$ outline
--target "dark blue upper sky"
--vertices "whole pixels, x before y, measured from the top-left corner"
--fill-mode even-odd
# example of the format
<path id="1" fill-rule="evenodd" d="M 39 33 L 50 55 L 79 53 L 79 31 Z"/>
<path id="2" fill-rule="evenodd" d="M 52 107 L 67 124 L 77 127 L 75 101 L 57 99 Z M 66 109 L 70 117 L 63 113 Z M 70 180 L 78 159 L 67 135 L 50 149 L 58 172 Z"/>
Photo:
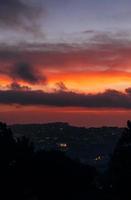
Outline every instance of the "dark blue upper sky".
<path id="1" fill-rule="evenodd" d="M 130 32 L 131 30 L 130 20 L 131 16 L 131 0 L 115 0 L 117 1 L 111 0 L 36 0 L 38 1 L 32 0 L 28 1 L 28 10 L 21 2 L 27 2 L 23 0 L 4 0 L 6 1 L 0 0 L 0 4 L 1 10 L 5 13 L 7 18 L 10 17 L 15 23 L 19 26 L 15 29 L 12 25 L 12 29 L 9 25 L 9 21 L 5 20 L 5 19 L 1 13 L 0 16 L 1 17 L 0 24 L 2 21 L 2 28 L 0 36 L 1 40 L 2 39 L 8 36 L 8 38 L 13 35 L 12 39 L 13 38 L 23 40 L 23 35 L 25 40 L 31 39 L 27 33 L 26 38 L 22 33 L 19 29 L 21 23 L 18 24 L 20 16 L 21 17 L 29 20 L 30 26 L 34 26 L 33 32 L 35 28 L 38 29 L 40 28 L 44 35 L 41 39 L 50 41 L 50 42 L 66 40 L 73 38 L 73 40 L 77 39 L 77 35 L 80 39 L 82 33 L 85 31 L 99 31 L 103 32 L 107 31 L 116 32 Z M 3 25 L 2 19 L 6 23 L 6 28 L 9 26 L 11 32 L 4 32 Z M 34 25 L 34 21 L 39 22 L 39 27 Z M 41 15 L 38 15 L 38 12 L 35 16 L 36 8 Z M 5 4 L 4 9 L 3 9 L 2 5 Z M 15 5 L 16 9 L 13 8 Z"/>

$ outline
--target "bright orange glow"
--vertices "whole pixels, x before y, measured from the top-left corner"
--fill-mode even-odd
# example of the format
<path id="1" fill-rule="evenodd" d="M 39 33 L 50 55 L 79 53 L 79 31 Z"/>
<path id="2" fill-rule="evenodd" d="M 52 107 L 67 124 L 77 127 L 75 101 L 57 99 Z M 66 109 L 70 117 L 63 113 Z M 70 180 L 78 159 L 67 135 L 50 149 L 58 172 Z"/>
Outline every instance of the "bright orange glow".
<path id="1" fill-rule="evenodd" d="M 47 81 L 48 79 L 47 84 L 34 84 L 32 85 L 23 81 L 18 81 L 20 84 L 29 86 L 30 87 L 35 90 L 40 89 L 47 91 L 51 91 L 51 90 L 56 88 L 56 83 L 61 82 L 63 82 L 69 90 L 78 91 L 76 92 L 93 93 L 102 92 L 107 89 L 115 89 L 120 91 L 124 91 L 126 87 L 127 88 L 131 86 L 131 72 L 117 71 L 82 71 L 58 72 L 54 72 L 46 71 Z M 13 80 L 5 76 L 1 76 L 0 79 L 0 86 L 7 87 Z"/>
<path id="2" fill-rule="evenodd" d="M 74 107 L 70 107 L 62 108 L 64 107 L 42 106 L 26 106 L 4 105 L 0 105 L 0 121 L 4 121 L 8 123 L 44 123 L 58 121 L 68 122 L 74 125 L 83 126 L 100 126 L 105 125 L 110 126 L 124 126 L 126 121 L 131 118 L 131 110 L 121 109 L 101 108 L 99 109 Z M 58 70 L 54 71 L 45 69 L 47 70 L 42 72 L 47 78 L 47 84 L 32 84 L 19 80 L 16 81 L 21 85 L 25 85 L 30 87 L 34 90 L 38 90 L 40 89 L 49 92 L 55 89 L 59 89 L 56 84 L 56 83 L 60 82 L 64 83 L 68 90 L 85 93 L 95 93 L 102 92 L 107 89 L 115 89 L 119 91 L 123 91 L 127 88 L 131 87 L 131 72 L 127 71 L 115 71 L 111 70 L 105 71 L 76 71 L 70 70 L 66 71 L 62 70 Z M 9 89 L 8 85 L 15 81 L 7 76 L 0 76 L 0 83 L 1 89 Z"/>
<path id="3" fill-rule="evenodd" d="M 91 92 L 100 92 L 110 88 L 110 89 L 114 89 L 118 90 L 123 91 L 131 85 L 131 74 L 130 72 L 114 71 L 105 71 L 101 72 L 100 71 L 96 72 L 73 72 L 55 73 L 48 73 L 48 83 L 50 86 L 51 88 L 57 82 L 63 82 L 67 87 L 67 88 L 76 90 L 80 92 L 81 91 L 86 93 Z"/>

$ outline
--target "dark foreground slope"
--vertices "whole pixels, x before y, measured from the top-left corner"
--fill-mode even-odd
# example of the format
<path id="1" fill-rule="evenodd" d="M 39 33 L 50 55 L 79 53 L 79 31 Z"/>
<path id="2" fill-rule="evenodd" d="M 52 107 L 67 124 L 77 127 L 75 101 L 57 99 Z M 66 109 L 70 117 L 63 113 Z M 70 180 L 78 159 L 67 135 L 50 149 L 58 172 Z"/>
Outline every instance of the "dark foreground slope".
<path id="1" fill-rule="evenodd" d="M 5 125 L 7 124 L 0 123 L 0 185 L 1 183 L 0 192 L 0 199 L 34 200 L 63 199 L 76 199 L 81 200 L 90 199 L 94 200 L 98 199 L 105 200 L 127 200 L 131 199 L 131 138 L 131 124 L 128 120 L 128 127 L 123 132 L 117 144 L 108 166 L 108 170 L 103 174 L 99 173 L 95 168 L 88 165 L 83 164 L 70 158 L 63 152 L 56 151 L 34 150 L 34 147 L 30 140 L 23 136 L 18 138 L 13 136 L 12 131 Z"/>
<path id="2" fill-rule="evenodd" d="M 57 151 L 53 151 L 47 152 L 43 150 L 35 152 L 32 143 L 30 143 L 28 139 L 24 137 L 20 138 L 14 138 L 10 129 L 7 128 L 6 124 L 1 123 L 0 126 L 0 179 L 1 186 L 0 189 L 0 199 L 37 199 L 70 199 L 68 198 L 77 199 L 82 199 L 86 197 L 94 195 L 94 190 L 96 190 L 94 183 L 97 174 L 96 170 L 92 167 L 84 165 L 72 160 L 64 155 L 65 154 Z"/>

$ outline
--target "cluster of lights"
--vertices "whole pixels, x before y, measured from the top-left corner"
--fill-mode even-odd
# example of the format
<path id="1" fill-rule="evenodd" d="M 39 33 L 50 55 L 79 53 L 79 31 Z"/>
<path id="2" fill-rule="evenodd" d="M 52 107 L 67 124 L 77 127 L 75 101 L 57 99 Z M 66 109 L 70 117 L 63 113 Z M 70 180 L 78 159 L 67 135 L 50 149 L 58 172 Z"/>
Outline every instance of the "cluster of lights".
<path id="1" fill-rule="evenodd" d="M 62 148 L 67 148 L 68 147 L 66 143 L 62 143 L 58 145 Z"/>
<path id="2" fill-rule="evenodd" d="M 102 158 L 100 155 L 96 157 L 95 160 L 95 161 L 99 161 L 103 159 Z"/>

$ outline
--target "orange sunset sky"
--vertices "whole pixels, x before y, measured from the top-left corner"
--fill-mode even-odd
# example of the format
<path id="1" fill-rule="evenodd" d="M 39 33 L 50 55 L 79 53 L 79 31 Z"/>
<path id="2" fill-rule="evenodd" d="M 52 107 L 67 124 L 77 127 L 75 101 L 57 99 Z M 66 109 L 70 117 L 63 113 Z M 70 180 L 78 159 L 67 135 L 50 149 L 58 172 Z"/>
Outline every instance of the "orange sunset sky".
<path id="1" fill-rule="evenodd" d="M 28 3 L 22 0 L 14 0 L 10 2 L 2 0 L 0 4 L 0 120 L 9 123 L 41 123 L 59 121 L 65 121 L 78 126 L 124 126 L 127 119 L 131 119 L 131 37 L 130 14 L 131 2 L 127 0 L 123 1 L 119 0 L 116 2 L 112 1 L 96 0 L 89 1 L 81 0 L 60 1 L 58 0 L 38 1 L 36 2 L 32 0 Z"/>

